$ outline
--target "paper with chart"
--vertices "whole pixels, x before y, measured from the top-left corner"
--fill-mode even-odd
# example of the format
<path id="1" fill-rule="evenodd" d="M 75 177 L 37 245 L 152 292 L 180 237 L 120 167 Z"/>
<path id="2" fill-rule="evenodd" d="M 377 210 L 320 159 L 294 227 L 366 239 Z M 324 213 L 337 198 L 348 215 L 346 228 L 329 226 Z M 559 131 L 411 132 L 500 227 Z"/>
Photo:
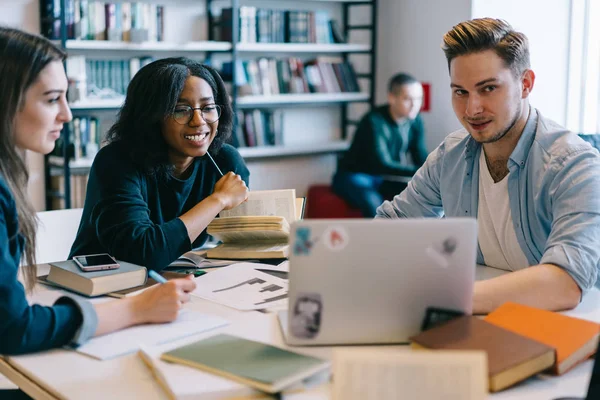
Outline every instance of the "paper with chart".
<path id="1" fill-rule="evenodd" d="M 220 217 L 249 216 L 279 216 L 283 217 L 290 223 L 296 220 L 296 204 L 295 189 L 285 189 L 283 190 L 274 190 L 250 191 L 247 201 L 230 210 L 225 210 L 220 213 Z"/>
<path id="2" fill-rule="evenodd" d="M 255 263 L 237 263 L 206 274 L 195 279 L 198 287 L 190 294 L 240 310 L 251 310 L 271 308 L 280 308 L 287 305 L 288 291 L 288 280 L 280 277 L 285 275 L 287 265 L 277 266 Z"/>
<path id="3" fill-rule="evenodd" d="M 79 352 L 101 360 L 112 358 L 137 351 L 140 345 L 149 346 L 157 345 L 227 325 L 229 321 L 223 318 L 188 310 L 182 310 L 176 320 L 170 323 L 142 325 L 94 338 L 75 350 Z"/>

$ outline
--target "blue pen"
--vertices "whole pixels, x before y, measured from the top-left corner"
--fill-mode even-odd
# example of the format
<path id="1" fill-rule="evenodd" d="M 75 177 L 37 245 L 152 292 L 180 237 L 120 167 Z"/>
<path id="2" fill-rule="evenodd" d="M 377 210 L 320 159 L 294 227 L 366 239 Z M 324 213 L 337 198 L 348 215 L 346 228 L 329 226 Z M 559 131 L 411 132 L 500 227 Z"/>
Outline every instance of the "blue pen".
<path id="1" fill-rule="evenodd" d="M 157 282 L 161 284 L 166 283 L 167 281 L 167 279 L 166 279 L 159 274 L 153 270 L 149 270 L 148 275 L 149 277 L 153 279 Z"/>

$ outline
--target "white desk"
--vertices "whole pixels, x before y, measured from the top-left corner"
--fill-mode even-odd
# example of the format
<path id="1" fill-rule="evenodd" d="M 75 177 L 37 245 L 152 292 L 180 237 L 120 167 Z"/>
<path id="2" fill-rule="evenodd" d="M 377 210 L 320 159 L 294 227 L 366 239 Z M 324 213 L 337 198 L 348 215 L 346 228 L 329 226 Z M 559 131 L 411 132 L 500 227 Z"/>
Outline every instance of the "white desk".
<path id="1" fill-rule="evenodd" d="M 153 378 L 149 370 L 135 354 L 106 361 L 99 361 L 75 352 L 62 349 L 24 356 L 8 357 L 0 363 L 0 371 L 31 396 L 37 399 L 163 399 L 168 398 Z M 196 297 L 186 307 L 200 312 L 218 315 L 230 320 L 231 324 L 222 328 L 160 346 L 161 352 L 221 331 L 285 347 L 283 342 L 276 315 L 257 312 L 240 312 Z M 532 378 L 512 388 L 489 396 L 493 400 L 549 400 L 562 396 L 585 396 L 591 373 L 592 361 L 588 360 L 561 377 L 540 376 Z M 229 394 L 236 393 L 238 398 L 259 398 L 263 396 L 239 385 L 200 371 L 188 368 L 185 373 L 192 378 L 186 388 L 175 388 L 177 394 L 186 392 L 185 399 L 200 398 L 217 388 L 227 388 Z M 594 289 L 584 300 L 581 305 L 566 314 L 600 322 L 600 290 Z M 330 398 L 328 385 L 323 385 L 309 391 L 288 394 L 284 397 L 289 400 L 325 400 Z M 293 348 L 297 351 L 321 357 L 331 357 L 333 347 Z M 492 270 L 480 270 L 477 278 L 488 278 L 500 274 Z M 410 351 L 408 346 L 389 346 L 389 351 Z M 48 295 L 43 293 L 52 289 L 44 287 L 38 291 L 42 297 Z"/>

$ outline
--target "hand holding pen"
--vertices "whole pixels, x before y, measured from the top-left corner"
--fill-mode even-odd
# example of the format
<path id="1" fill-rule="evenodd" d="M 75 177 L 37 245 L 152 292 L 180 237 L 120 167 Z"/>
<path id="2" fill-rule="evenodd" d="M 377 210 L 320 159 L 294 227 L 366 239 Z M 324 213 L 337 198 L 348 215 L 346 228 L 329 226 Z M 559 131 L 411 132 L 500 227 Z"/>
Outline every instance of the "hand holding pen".
<path id="1" fill-rule="evenodd" d="M 179 311 L 184 303 L 190 302 L 190 292 L 196 288 L 196 284 L 192 276 L 180 279 L 174 279 L 167 281 L 161 276 L 154 271 L 150 271 L 149 276 L 160 283 L 149 288 L 137 295 L 130 298 L 132 305 L 132 312 L 135 317 L 136 324 L 149 323 L 160 323 L 172 321 L 176 319 Z"/>
<path id="2" fill-rule="evenodd" d="M 210 153 L 206 153 L 216 169 L 222 177 L 215 184 L 213 195 L 217 197 L 223 206 L 223 210 L 228 210 L 235 207 L 243 202 L 247 199 L 249 191 L 245 183 L 240 176 L 231 171 L 223 174 L 221 170 L 216 163 Z"/>

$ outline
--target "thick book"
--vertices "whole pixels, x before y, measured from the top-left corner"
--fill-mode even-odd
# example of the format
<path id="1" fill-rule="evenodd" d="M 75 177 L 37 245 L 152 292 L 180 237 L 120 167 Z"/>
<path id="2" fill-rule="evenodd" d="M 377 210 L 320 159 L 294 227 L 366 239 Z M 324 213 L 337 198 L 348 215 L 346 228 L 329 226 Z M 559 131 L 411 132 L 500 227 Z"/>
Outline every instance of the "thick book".
<path id="1" fill-rule="evenodd" d="M 304 207 L 304 198 L 295 198 L 295 189 L 287 189 L 283 190 L 251 191 L 247 201 L 232 209 L 224 211 L 208 225 L 207 233 L 224 243 L 206 252 L 207 258 L 234 259 L 251 259 L 288 258 L 288 243 L 291 223 L 302 218 Z"/>
<path id="2" fill-rule="evenodd" d="M 567 371 L 578 363 L 586 359 L 596 352 L 600 333 L 600 324 L 585 320 L 510 302 L 507 302 L 496 309 L 485 318 L 487 322 L 550 346 L 556 349 L 556 363 L 551 372 L 560 375 Z"/>
<path id="3" fill-rule="evenodd" d="M 411 338 L 411 345 L 415 348 L 438 350 L 481 350 L 486 352 L 488 363 L 489 389 L 493 392 L 500 391 L 553 366 L 555 361 L 555 351 L 552 347 L 496 326 L 476 317 L 464 316 L 423 332 Z"/>
<path id="4" fill-rule="evenodd" d="M 210 373 L 224 377 L 269 393 L 275 393 L 280 391 L 328 369 L 330 362 L 317 358 L 303 355 L 270 345 L 225 334 L 220 334 L 175 349 L 162 354 L 161 359 L 170 362 L 182 364 L 197 368 Z"/>
<path id="5" fill-rule="evenodd" d="M 102 295 L 140 286 L 146 283 L 147 275 L 147 271 L 145 267 L 129 263 L 123 261 L 119 261 L 119 269 L 88 272 L 83 271 L 71 260 L 50 263 L 50 270 L 46 280 L 59 286 L 90 297 Z"/>

